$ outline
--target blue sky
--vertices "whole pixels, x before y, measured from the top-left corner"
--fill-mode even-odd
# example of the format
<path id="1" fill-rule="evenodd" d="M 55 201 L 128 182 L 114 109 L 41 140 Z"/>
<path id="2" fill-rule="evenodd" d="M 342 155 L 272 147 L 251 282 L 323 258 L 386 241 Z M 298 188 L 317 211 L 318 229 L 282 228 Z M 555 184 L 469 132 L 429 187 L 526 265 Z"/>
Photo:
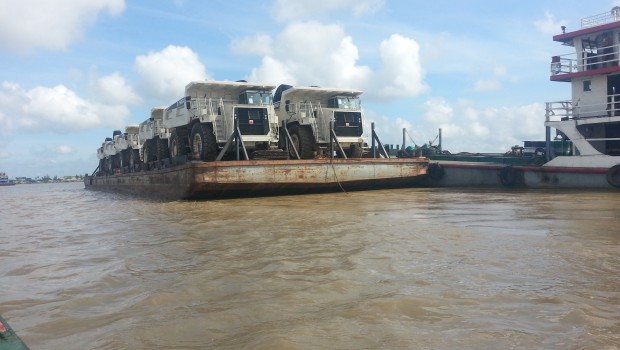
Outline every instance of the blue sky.
<path id="1" fill-rule="evenodd" d="M 549 82 L 550 57 L 572 51 L 551 40 L 564 24 L 569 31 L 578 29 L 581 18 L 609 11 L 619 1 L 509 1 L 323 0 L 223 1 L 173 0 L 0 0 L 0 169 L 13 177 L 59 176 L 91 173 L 97 165 L 96 150 L 113 131 L 146 120 L 152 107 L 169 105 L 183 96 L 184 86 L 192 80 L 238 80 L 282 84 L 363 89 L 362 102 L 367 121 L 375 122 L 378 133 L 384 143 L 400 143 L 404 126 L 418 145 L 434 139 L 440 126 L 443 130 L 444 148 L 454 152 L 504 152 L 524 140 L 544 139 L 544 102 L 570 99 L 569 83 Z"/>

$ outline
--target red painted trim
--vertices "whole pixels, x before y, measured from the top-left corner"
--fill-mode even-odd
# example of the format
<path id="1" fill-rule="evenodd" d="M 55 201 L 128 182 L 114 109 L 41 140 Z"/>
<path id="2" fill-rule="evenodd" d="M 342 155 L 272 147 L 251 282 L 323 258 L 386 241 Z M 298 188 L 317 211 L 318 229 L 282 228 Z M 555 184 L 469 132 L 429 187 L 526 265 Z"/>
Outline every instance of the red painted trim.
<path id="1" fill-rule="evenodd" d="M 499 165 L 477 164 L 455 164 L 443 163 L 439 163 L 441 167 L 448 168 L 462 168 L 467 169 L 488 170 L 500 170 L 509 165 Z"/>
<path id="2" fill-rule="evenodd" d="M 620 27 L 620 22 L 614 22 L 602 25 L 583 29 L 571 32 L 560 34 L 553 36 L 553 40 L 559 42 L 565 42 L 569 41 L 578 36 L 589 34 L 606 31 L 619 27 Z"/>
<path id="3" fill-rule="evenodd" d="M 566 82 L 570 81 L 574 78 L 597 75 L 600 74 L 608 74 L 616 72 L 620 72 L 620 66 L 610 66 L 612 67 L 607 67 L 579 72 L 560 74 L 550 76 L 550 81 L 566 81 Z"/>

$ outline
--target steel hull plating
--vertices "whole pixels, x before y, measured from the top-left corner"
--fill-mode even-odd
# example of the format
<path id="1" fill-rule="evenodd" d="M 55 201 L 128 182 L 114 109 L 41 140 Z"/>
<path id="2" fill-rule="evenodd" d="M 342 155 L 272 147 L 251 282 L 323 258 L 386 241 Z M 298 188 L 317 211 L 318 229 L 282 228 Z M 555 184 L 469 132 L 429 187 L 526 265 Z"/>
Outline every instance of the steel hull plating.
<path id="1" fill-rule="evenodd" d="M 509 166 L 497 164 L 436 163 L 430 165 L 429 176 L 425 181 L 426 185 L 437 187 L 508 187 L 582 189 L 617 189 L 610 179 L 609 174 L 611 170 L 606 168 L 575 168 L 540 166 Z M 438 172 L 433 169 L 438 164 L 442 170 Z"/>
<path id="2" fill-rule="evenodd" d="M 416 185 L 426 174 L 428 163 L 427 158 L 413 159 L 338 159 L 237 161 L 214 162 L 193 162 L 171 168 L 110 176 L 102 176 L 86 177 L 84 181 L 86 189 L 92 189 L 152 196 L 167 199 L 207 199 L 212 198 L 291 194 L 336 191 L 345 191 L 395 187 L 408 187 Z"/>

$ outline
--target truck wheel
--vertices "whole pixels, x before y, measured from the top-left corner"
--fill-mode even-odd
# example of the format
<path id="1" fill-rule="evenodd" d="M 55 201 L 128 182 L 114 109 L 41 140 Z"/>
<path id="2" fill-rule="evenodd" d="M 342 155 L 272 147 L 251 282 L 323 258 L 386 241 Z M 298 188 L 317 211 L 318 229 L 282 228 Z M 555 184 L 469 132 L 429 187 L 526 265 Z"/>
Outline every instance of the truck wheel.
<path id="1" fill-rule="evenodd" d="M 349 152 L 348 157 L 351 158 L 362 158 L 363 154 L 363 149 L 357 144 L 352 144 L 349 149 Z"/>
<path id="2" fill-rule="evenodd" d="M 97 173 L 96 176 L 98 176 L 104 173 L 105 171 L 105 161 L 104 159 L 100 159 L 99 162 L 99 168 Z"/>
<path id="3" fill-rule="evenodd" d="M 180 156 L 184 156 L 188 154 L 187 139 L 185 135 L 182 135 L 176 130 L 172 132 L 170 140 L 170 157 L 173 158 Z"/>
<path id="4" fill-rule="evenodd" d="M 145 140 L 144 144 L 143 145 L 143 162 L 147 164 L 153 161 L 154 161 L 154 153 L 152 147 L 153 140 Z"/>
<path id="5" fill-rule="evenodd" d="M 105 170 L 106 174 L 111 175 L 113 174 L 112 161 L 111 156 L 107 156 L 109 157 L 105 158 Z"/>
<path id="6" fill-rule="evenodd" d="M 214 134 L 209 126 L 206 126 L 200 123 L 195 123 L 191 131 L 191 148 L 192 154 L 197 155 L 199 160 L 206 161 L 215 161 L 217 154 L 217 146 Z"/>
<path id="7" fill-rule="evenodd" d="M 168 145 L 168 141 L 165 139 L 159 139 L 158 137 L 156 146 L 157 148 L 157 158 L 160 162 L 164 159 L 170 158 L 170 153 Z"/>
<path id="8" fill-rule="evenodd" d="M 111 163 L 112 171 L 113 173 L 116 169 L 120 169 L 121 165 L 120 161 L 121 155 L 118 153 L 112 156 L 111 157 Z"/>
<path id="9" fill-rule="evenodd" d="M 134 172 L 136 170 L 136 166 L 140 164 L 141 163 L 140 159 L 139 150 L 135 149 L 130 149 L 129 162 L 130 172 Z"/>
<path id="10" fill-rule="evenodd" d="M 120 167 L 121 169 L 130 165 L 130 155 L 131 149 L 125 149 L 120 152 Z"/>
<path id="11" fill-rule="evenodd" d="M 311 132 L 308 128 L 303 128 L 296 124 L 289 127 L 289 133 L 291 137 L 291 141 L 297 150 L 301 159 L 312 159 L 314 156 L 313 152 L 315 147 L 313 147 L 314 141 Z M 291 150 L 293 158 L 295 156 L 293 151 Z"/>

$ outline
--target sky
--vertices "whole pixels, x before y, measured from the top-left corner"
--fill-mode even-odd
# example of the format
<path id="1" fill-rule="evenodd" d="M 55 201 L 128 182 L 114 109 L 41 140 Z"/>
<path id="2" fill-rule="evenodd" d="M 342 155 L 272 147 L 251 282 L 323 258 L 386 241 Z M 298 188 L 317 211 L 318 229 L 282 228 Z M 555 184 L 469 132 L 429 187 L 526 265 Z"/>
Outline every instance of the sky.
<path id="1" fill-rule="evenodd" d="M 407 145 L 434 142 L 441 127 L 444 149 L 453 152 L 504 152 L 526 140 L 544 140 L 544 102 L 570 100 L 570 84 L 549 81 L 551 56 L 571 53 L 571 49 L 551 40 L 563 24 L 570 31 L 579 29 L 581 18 L 606 13 L 620 1 L 513 1 L 470 0 L 466 1 L 368 0 L 57 0 L 0 0 L 0 170 L 12 178 L 91 174 L 98 164 L 96 150 L 113 131 L 148 119 L 151 108 L 170 105 L 183 97 L 185 84 L 198 80 L 248 81 L 274 84 L 362 89 L 362 105 L 366 122 L 375 122 L 375 129 L 383 144 L 402 144 L 403 127 L 407 129 Z"/>

